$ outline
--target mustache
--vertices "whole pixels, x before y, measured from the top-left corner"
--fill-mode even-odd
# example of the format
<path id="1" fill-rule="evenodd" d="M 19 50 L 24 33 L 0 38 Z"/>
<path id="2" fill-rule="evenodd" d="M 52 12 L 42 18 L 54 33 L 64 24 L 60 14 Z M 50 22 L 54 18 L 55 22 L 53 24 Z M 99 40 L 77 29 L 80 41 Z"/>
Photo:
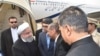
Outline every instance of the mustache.
<path id="1" fill-rule="evenodd" d="M 35 40 L 34 36 L 32 36 L 24 39 L 26 40 L 24 41 L 29 42 L 33 42 L 31 41 Z"/>

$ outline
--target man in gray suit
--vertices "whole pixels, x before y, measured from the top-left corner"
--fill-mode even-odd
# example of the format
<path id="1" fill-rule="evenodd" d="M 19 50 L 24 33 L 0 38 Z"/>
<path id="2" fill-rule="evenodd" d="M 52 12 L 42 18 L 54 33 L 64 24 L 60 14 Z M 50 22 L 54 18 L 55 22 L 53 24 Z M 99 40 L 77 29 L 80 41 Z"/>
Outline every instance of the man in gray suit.
<path id="1" fill-rule="evenodd" d="M 59 17 L 58 21 L 59 23 L 60 28 L 62 36 L 65 42 L 69 44 L 70 46 L 71 44 L 71 47 L 69 51 L 66 55 L 67 56 L 100 56 L 100 49 L 98 45 L 93 41 L 92 36 L 88 34 L 88 24 L 87 17 L 83 11 L 77 7 L 73 6 L 72 6 L 68 8 L 63 11 Z"/>

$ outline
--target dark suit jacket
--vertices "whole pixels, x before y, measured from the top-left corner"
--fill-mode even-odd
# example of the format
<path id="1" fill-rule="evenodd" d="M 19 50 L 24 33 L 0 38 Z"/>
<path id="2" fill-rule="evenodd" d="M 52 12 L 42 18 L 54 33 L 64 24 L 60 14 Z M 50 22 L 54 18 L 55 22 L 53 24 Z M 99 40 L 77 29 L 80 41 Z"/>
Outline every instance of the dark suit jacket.
<path id="1" fill-rule="evenodd" d="M 57 40 L 55 50 L 55 52 L 54 56 L 65 56 L 68 51 L 69 51 L 70 47 L 67 43 L 63 42 L 65 41 L 63 40 L 61 35 L 60 35 Z"/>
<path id="2" fill-rule="evenodd" d="M 41 53 L 42 56 L 47 56 L 48 55 L 48 51 L 46 38 L 46 33 L 45 32 L 41 32 L 39 35 L 39 44 L 38 42 L 39 49 Z"/>
<path id="3" fill-rule="evenodd" d="M 13 43 L 11 32 L 11 29 L 10 28 L 6 30 L 1 33 L 1 49 L 3 53 L 4 56 L 12 56 L 12 51 L 11 50 Z"/>
<path id="4" fill-rule="evenodd" d="M 50 49 L 47 48 L 47 44 L 46 33 L 45 32 L 41 32 L 39 35 L 39 44 L 38 42 L 39 49 L 40 51 L 42 56 L 53 56 L 54 51 L 52 50 L 50 50 L 54 47 L 50 47 L 52 48 Z"/>
<path id="5" fill-rule="evenodd" d="M 42 32 L 42 29 L 38 29 L 40 30 L 37 30 L 35 36 L 36 34 L 36 41 L 38 44 L 39 36 L 40 32 Z"/>
<path id="6" fill-rule="evenodd" d="M 12 48 L 13 54 L 13 56 L 39 56 L 40 52 L 39 54 L 38 46 L 36 42 L 36 41 L 33 40 L 33 41 L 29 43 L 30 42 L 24 42 L 19 38 L 15 43 L 15 45 L 14 43 Z"/>
<path id="7" fill-rule="evenodd" d="M 82 39 L 74 43 L 73 43 L 71 48 L 66 56 L 100 56 L 100 47 L 93 41 L 92 36 L 89 36 L 89 37 Z"/>

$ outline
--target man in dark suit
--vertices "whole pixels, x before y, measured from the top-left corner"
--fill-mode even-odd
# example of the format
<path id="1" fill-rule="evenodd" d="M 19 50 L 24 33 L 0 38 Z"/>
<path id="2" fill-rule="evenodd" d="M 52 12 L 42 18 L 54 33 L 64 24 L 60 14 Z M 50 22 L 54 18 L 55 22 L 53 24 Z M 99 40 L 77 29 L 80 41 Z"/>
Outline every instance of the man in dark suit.
<path id="1" fill-rule="evenodd" d="M 50 54 L 48 53 L 53 53 L 51 52 L 53 51 L 49 50 L 50 39 L 48 35 L 47 34 L 47 29 L 49 24 L 53 22 L 52 19 L 46 18 L 44 18 L 42 22 L 42 31 L 39 35 L 39 40 L 38 44 L 39 48 L 40 51 L 42 56 L 52 56 L 53 54 L 48 55 Z"/>
<path id="2" fill-rule="evenodd" d="M 14 42 L 18 39 L 17 30 L 17 25 L 18 27 L 17 22 L 17 18 L 15 17 L 9 17 L 8 21 L 9 19 L 9 22 L 10 28 L 9 28 L 5 30 L 1 33 L 1 51 L 3 52 L 3 56 L 12 56 L 12 52 L 11 49 Z"/>
<path id="3" fill-rule="evenodd" d="M 47 32 L 51 39 L 54 39 L 55 41 L 54 48 L 55 46 L 54 51 L 54 56 L 65 56 L 68 51 L 70 48 L 70 46 L 66 43 L 64 42 L 60 34 L 59 27 L 57 23 L 53 23 L 49 25 L 48 28 L 48 32 Z"/>
<path id="4" fill-rule="evenodd" d="M 42 31 L 42 29 L 38 29 L 40 30 L 37 30 L 35 36 L 36 34 L 36 41 L 38 45 L 39 35 Z"/>
<path id="5" fill-rule="evenodd" d="M 54 56 L 65 56 L 66 54 L 66 52 L 67 54 L 70 48 L 70 45 L 69 45 L 63 41 L 65 40 L 62 39 L 62 36 L 60 35 L 57 40 L 54 53 Z"/>
<path id="6" fill-rule="evenodd" d="M 38 46 L 35 40 L 35 38 L 32 34 L 32 31 L 28 23 L 26 22 L 25 22 L 19 26 L 18 29 L 18 33 L 20 37 L 13 45 L 12 50 L 13 52 L 13 56 L 40 56 L 39 53 Z"/>
<path id="7" fill-rule="evenodd" d="M 73 6 L 69 7 L 63 11 L 60 15 L 58 20 L 60 28 L 61 33 L 64 40 L 64 41 L 70 45 L 71 45 L 71 47 L 69 51 L 66 55 L 67 56 L 100 56 L 100 48 L 93 40 L 91 35 L 89 34 L 88 33 L 88 24 L 87 17 L 83 11 L 77 7 Z"/>

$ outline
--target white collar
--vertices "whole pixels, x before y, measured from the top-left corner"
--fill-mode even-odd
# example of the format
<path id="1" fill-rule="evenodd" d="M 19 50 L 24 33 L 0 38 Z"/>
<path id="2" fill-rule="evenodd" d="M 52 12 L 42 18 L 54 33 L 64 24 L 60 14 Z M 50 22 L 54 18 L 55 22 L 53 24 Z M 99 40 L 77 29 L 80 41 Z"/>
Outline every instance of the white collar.
<path id="1" fill-rule="evenodd" d="M 60 35 L 59 33 L 55 39 L 55 44 L 57 42 L 58 38 Z"/>
<path id="2" fill-rule="evenodd" d="M 87 35 L 86 35 L 78 39 L 79 40 L 84 39 L 82 38 L 88 37 L 91 35 L 89 34 Z"/>
<path id="3" fill-rule="evenodd" d="M 96 35 L 97 31 L 97 29 L 95 29 L 92 34 L 94 37 Z"/>
<path id="4" fill-rule="evenodd" d="M 16 28 L 11 28 L 11 30 L 17 30 L 17 26 Z"/>

